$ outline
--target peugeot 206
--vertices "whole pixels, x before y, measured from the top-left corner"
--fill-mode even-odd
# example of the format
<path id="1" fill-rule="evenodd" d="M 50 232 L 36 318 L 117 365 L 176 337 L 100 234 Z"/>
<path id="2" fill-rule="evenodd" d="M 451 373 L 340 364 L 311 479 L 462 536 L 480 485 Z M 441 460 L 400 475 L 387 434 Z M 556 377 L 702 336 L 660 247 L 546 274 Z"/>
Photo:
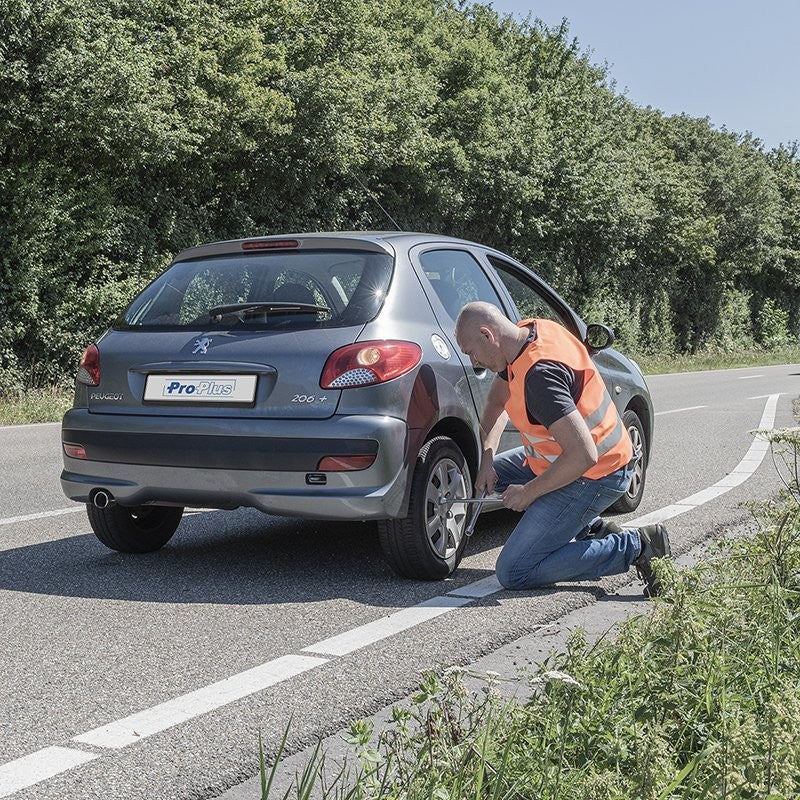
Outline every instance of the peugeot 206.
<path id="1" fill-rule="evenodd" d="M 375 520 L 385 558 L 397 573 L 414 579 L 439 579 L 454 571 L 463 553 L 473 506 L 453 500 L 470 497 L 480 454 L 479 418 L 493 375 L 473 366 L 456 344 L 453 322 L 462 306 L 475 299 L 493 303 L 514 321 L 532 317 L 556 320 L 586 344 L 633 440 L 638 459 L 631 486 L 613 509 L 621 513 L 638 507 L 643 491 L 653 428 L 652 404 L 645 381 L 637 365 L 610 347 L 614 334 L 603 325 L 588 325 L 544 280 L 508 255 L 476 243 L 437 235 L 389 232 L 284 235 L 214 243 L 187 249 L 137 297 L 109 330 L 85 350 L 78 369 L 74 406 L 63 418 L 63 490 L 70 499 L 86 504 L 91 527 L 102 543 L 121 552 L 140 553 L 158 550 L 174 535 L 186 507 L 229 509 L 252 507 L 267 513 L 325 520 Z M 509 426 L 500 447 L 518 446 L 518 434 Z"/>

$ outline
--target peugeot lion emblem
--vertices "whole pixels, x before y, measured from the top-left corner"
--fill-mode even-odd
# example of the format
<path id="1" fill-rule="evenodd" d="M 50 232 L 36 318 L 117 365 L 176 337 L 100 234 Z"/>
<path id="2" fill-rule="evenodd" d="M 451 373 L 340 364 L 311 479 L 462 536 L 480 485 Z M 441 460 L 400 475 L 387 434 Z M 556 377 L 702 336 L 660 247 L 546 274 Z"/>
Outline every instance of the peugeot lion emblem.
<path id="1" fill-rule="evenodd" d="M 211 345 L 212 339 L 207 337 L 203 337 L 195 340 L 195 347 L 191 354 L 207 354 L 208 347 Z"/>

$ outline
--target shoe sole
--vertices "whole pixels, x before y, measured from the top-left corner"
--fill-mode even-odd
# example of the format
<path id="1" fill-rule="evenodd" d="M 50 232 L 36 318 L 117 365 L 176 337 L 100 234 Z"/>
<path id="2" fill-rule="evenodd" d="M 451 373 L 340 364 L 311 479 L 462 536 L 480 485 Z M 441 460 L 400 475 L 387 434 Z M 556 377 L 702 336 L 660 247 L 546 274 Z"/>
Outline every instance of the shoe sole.
<path id="1" fill-rule="evenodd" d="M 658 525 L 659 530 L 659 534 L 662 534 L 663 541 L 665 545 L 665 552 L 663 556 L 657 556 L 661 558 L 665 557 L 671 558 L 671 544 L 669 540 L 669 536 L 665 526 L 662 524 Z"/>

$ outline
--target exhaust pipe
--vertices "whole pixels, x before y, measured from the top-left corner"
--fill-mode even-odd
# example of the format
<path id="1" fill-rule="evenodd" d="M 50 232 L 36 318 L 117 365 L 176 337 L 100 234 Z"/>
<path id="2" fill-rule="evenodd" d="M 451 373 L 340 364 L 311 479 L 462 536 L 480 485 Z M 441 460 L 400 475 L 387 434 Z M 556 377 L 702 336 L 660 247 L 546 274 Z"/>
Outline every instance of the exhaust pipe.
<path id="1" fill-rule="evenodd" d="M 115 504 L 115 500 L 111 494 L 105 490 L 99 489 L 94 492 L 92 499 L 92 502 L 95 507 L 99 509 L 104 509 Z"/>

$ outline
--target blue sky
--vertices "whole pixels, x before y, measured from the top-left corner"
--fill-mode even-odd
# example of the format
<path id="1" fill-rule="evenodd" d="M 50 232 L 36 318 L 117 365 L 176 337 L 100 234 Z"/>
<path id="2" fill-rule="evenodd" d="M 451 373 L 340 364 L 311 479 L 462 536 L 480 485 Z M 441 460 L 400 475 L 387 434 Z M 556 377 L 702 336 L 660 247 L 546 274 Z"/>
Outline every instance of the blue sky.
<path id="1" fill-rule="evenodd" d="M 568 17 L 571 38 L 577 37 L 583 50 L 590 49 L 593 63 L 607 62 L 619 90 L 639 105 L 650 105 L 669 114 L 685 112 L 693 116 L 708 117 L 715 126 L 738 132 L 751 131 L 768 148 L 800 139 L 800 0 L 727 0 L 674 0 L 667 2 L 624 0 L 486 0 L 498 11 L 524 17 L 530 13 L 551 26 Z"/>

